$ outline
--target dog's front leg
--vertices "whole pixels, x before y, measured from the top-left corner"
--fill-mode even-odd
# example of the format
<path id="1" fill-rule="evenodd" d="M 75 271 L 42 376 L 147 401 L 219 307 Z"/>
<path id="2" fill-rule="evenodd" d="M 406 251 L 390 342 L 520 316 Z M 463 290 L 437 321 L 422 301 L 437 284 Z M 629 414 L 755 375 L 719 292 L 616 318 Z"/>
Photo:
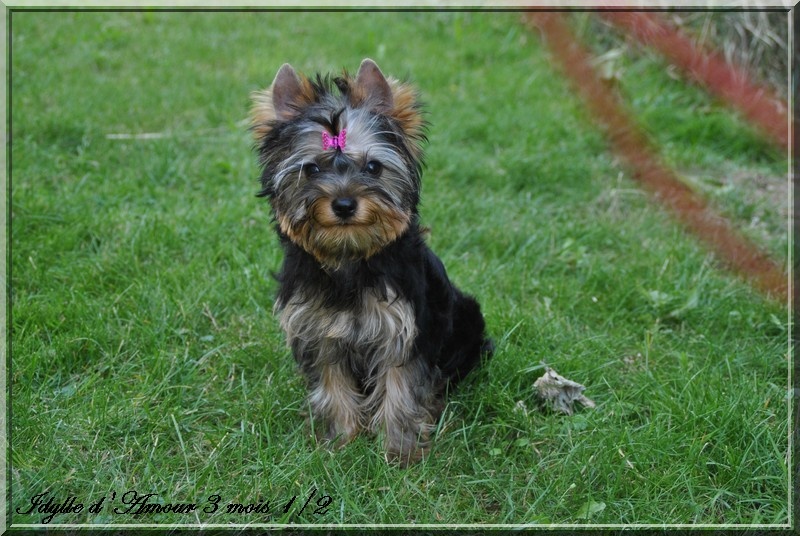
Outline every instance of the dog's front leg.
<path id="1" fill-rule="evenodd" d="M 317 371 L 318 377 L 312 382 L 309 401 L 318 439 L 327 441 L 337 446 L 342 446 L 355 437 L 362 426 L 362 402 L 363 398 L 351 373 L 341 361 L 323 363 Z"/>
<path id="2" fill-rule="evenodd" d="M 376 387 L 369 402 L 377 407 L 370 426 L 375 430 L 385 426 L 385 447 L 387 461 L 395 461 L 405 466 L 418 461 L 424 457 L 428 451 L 430 436 L 440 412 L 441 403 L 434 394 L 432 379 L 435 375 L 422 360 L 417 359 L 398 366 L 388 366 L 380 371 L 376 383 Z"/>

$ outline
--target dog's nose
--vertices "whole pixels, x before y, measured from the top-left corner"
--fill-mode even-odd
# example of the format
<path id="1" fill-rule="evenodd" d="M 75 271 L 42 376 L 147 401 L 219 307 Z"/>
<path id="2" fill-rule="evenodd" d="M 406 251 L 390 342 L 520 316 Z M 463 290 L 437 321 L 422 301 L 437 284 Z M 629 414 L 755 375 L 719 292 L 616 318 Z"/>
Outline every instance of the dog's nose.
<path id="1" fill-rule="evenodd" d="M 354 198 L 348 197 L 340 197 L 342 198 L 337 198 L 332 201 L 332 210 L 336 216 L 342 219 L 347 219 L 351 217 L 356 213 L 357 207 L 357 202 Z"/>

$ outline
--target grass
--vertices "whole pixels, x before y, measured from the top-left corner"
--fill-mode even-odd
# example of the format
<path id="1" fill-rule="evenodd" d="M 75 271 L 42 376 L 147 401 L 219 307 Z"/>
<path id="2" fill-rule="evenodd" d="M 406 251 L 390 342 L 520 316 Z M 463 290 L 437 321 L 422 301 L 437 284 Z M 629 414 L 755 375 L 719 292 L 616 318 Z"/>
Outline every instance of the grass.
<path id="1" fill-rule="evenodd" d="M 600 18 L 588 13 L 572 15 L 579 35 L 596 53 L 596 66 L 618 90 L 643 128 L 658 143 L 665 161 L 678 170 L 681 178 L 707 196 L 718 211 L 735 220 L 754 241 L 765 245 L 775 257 L 787 260 L 786 230 L 789 214 L 787 168 L 787 158 L 754 130 L 748 128 L 740 116 L 732 114 L 708 93 L 698 90 L 686 91 L 686 82 L 676 75 L 677 71 L 652 50 L 635 47 Z M 709 34 L 716 36 L 714 45 L 752 72 L 766 69 L 773 84 L 766 85 L 785 97 L 787 88 L 773 86 L 782 71 L 785 79 L 786 43 L 772 34 L 781 34 L 780 29 L 770 32 L 768 27 L 781 27 L 781 14 L 776 12 L 684 12 L 683 19 L 693 22 L 683 29 L 690 35 Z M 737 46 L 734 37 L 753 34 L 760 27 L 760 33 L 753 37 L 751 48 Z M 696 28 L 701 20 L 704 34 Z M 782 14 L 782 25 L 786 25 L 786 14 Z"/>
<path id="2" fill-rule="evenodd" d="M 51 523 L 592 524 L 779 524 L 788 522 L 787 310 L 721 269 L 715 260 L 641 193 L 607 150 L 604 138 L 551 66 L 537 36 L 510 13 L 186 13 L 20 12 L 12 13 L 11 248 L 11 523 L 40 523 L 44 515 L 25 514 L 33 496 L 46 492 L 59 503 L 71 495 L 86 506 L 80 512 L 55 515 Z M 280 254 L 265 202 L 255 198 L 258 172 L 245 122 L 249 93 L 268 84 L 284 60 L 307 72 L 355 68 L 364 56 L 374 57 L 386 72 L 412 75 L 424 94 L 432 122 L 421 211 L 433 245 L 454 281 L 480 299 L 498 352 L 449 400 L 429 460 L 404 471 L 384 464 L 380 441 L 361 437 L 335 454 L 316 446 L 304 421 L 304 389 L 271 311 Z M 668 80 L 656 58 L 626 55 L 621 87 L 671 163 L 702 178 L 723 170 L 784 175 L 785 160 L 759 142 L 746 125 L 691 86 Z M 540 412 L 531 390 L 543 362 L 586 387 L 598 408 L 568 417 Z M 739 190 L 716 201 L 744 228 L 766 202 Z M 132 493 L 157 493 L 154 503 L 197 503 L 194 513 L 126 513 Z M 770 252 L 786 258 L 787 228 L 775 223 L 766 228 Z M 227 505 L 269 502 L 269 513 L 227 509 Z"/>

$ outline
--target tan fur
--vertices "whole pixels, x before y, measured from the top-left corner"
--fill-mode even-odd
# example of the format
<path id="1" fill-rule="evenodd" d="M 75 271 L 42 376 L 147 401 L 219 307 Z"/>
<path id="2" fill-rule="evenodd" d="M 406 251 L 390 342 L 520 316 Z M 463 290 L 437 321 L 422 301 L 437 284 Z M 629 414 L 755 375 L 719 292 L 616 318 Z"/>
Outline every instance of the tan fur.
<path id="1" fill-rule="evenodd" d="M 374 407 L 369 429 L 375 431 L 382 428 L 386 430 L 386 451 L 388 460 L 398 460 L 404 464 L 419 460 L 426 452 L 430 435 L 435 427 L 434 408 L 421 405 L 415 392 L 422 387 L 416 383 L 420 380 L 420 374 L 405 367 L 413 367 L 417 362 L 407 365 L 382 367 L 375 389 L 366 403 Z M 425 386 L 424 390 L 430 393 L 430 386 Z"/>
<path id="2" fill-rule="evenodd" d="M 345 223 L 334 214 L 331 207 L 332 198 L 322 197 L 315 201 L 309 208 L 308 217 L 298 224 L 285 215 L 278 214 L 277 219 L 281 230 L 295 243 L 314 256 L 320 263 L 334 268 L 353 258 L 369 258 L 395 240 L 407 229 L 410 221 L 408 214 L 388 205 L 376 197 L 364 196 L 358 198 L 358 212 Z"/>
<path id="3" fill-rule="evenodd" d="M 421 140 L 424 133 L 425 122 L 418 106 L 418 98 L 416 90 L 411 86 L 390 77 L 388 81 L 392 89 L 393 97 L 393 107 L 389 114 L 392 117 L 397 120 L 401 127 L 408 136 L 415 141 Z M 414 158 L 420 158 L 422 149 L 419 143 L 412 143 L 412 149 L 414 152 Z"/>
<path id="4" fill-rule="evenodd" d="M 276 114 L 273 103 L 273 94 L 272 85 L 270 87 L 262 90 L 255 91 L 251 94 L 250 125 L 254 139 L 258 144 L 272 129 L 272 123 L 276 118 Z M 296 97 L 296 103 L 300 106 L 311 104 L 314 99 L 314 92 L 312 84 L 306 76 L 299 75 L 301 91 Z"/>
<path id="5" fill-rule="evenodd" d="M 341 346 L 350 348 L 363 357 L 370 356 L 377 363 L 395 366 L 403 364 L 416 334 L 413 309 L 407 301 L 399 299 L 393 290 L 386 288 L 386 300 L 381 299 L 376 290 L 368 289 L 361 298 L 360 310 L 351 311 L 328 308 L 314 296 L 298 296 L 295 302 L 275 305 L 280 314 L 280 324 L 286 335 L 288 344 L 310 350 L 319 350 L 323 360 L 329 356 L 333 361 L 342 357 L 328 354 L 337 352 L 337 348 L 330 346 L 334 341 Z"/>
<path id="6" fill-rule="evenodd" d="M 398 298 L 393 289 L 386 289 L 386 299 L 382 299 L 377 291 L 369 290 L 362 295 L 360 308 L 355 311 L 333 310 L 311 297 L 301 297 L 291 303 L 275 305 L 280 311 L 280 322 L 289 344 L 304 351 L 315 351 L 318 357 L 314 368 L 320 371 L 319 381 L 309 395 L 313 415 L 319 422 L 323 438 L 330 440 L 337 438 L 339 444 L 347 442 L 369 423 L 370 430 L 376 432 L 384 427 L 387 432 L 387 449 L 394 453 L 410 451 L 419 438 L 423 447 L 433 426 L 434 417 L 430 411 L 418 411 L 413 390 L 418 387 L 408 374 L 418 372 L 405 368 L 415 366 L 408 363 L 416 333 L 414 312 L 409 302 Z M 352 378 L 344 369 L 348 353 L 355 355 L 369 371 L 369 382 L 373 389 L 368 399 L 360 393 Z"/>
<path id="7" fill-rule="evenodd" d="M 324 364 L 321 369 L 320 384 L 310 393 L 309 401 L 316 415 L 322 418 L 324 429 L 318 431 L 321 438 L 343 445 L 351 440 L 361 428 L 363 419 L 361 405 L 363 397 L 357 388 L 351 375 L 342 370 L 342 363 Z"/>

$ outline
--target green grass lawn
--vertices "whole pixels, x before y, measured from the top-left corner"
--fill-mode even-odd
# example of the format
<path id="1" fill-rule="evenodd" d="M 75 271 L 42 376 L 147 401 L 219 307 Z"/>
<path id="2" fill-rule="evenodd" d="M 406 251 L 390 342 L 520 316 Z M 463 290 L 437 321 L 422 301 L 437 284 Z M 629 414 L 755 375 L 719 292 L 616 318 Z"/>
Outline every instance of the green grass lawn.
<path id="1" fill-rule="evenodd" d="M 27 513 L 36 494 L 61 503 L 72 494 L 84 509 L 55 515 L 50 523 L 573 524 L 777 524 L 789 522 L 787 310 L 731 275 L 636 187 L 552 65 L 540 40 L 512 13 L 271 13 L 267 12 L 115 13 L 15 12 L 11 15 L 11 209 L 10 513 L 13 524 L 40 523 L 47 514 Z M 363 57 L 373 57 L 386 73 L 410 77 L 420 86 L 432 121 L 421 212 L 433 247 L 458 285 L 479 298 L 497 348 L 495 356 L 449 400 L 429 459 L 406 470 L 385 465 L 380 441 L 361 437 L 335 454 L 317 446 L 306 423 L 303 385 L 271 310 L 281 256 L 265 200 L 256 199 L 258 171 L 246 123 L 250 92 L 268 85 L 284 61 L 305 72 L 355 70 Z M 626 55 L 619 90 L 675 167 L 707 189 L 720 209 L 782 261 L 787 259 L 788 228 L 768 199 L 752 195 L 748 180 L 729 186 L 726 176 L 757 176 L 785 184 L 786 160 L 705 93 L 668 77 L 657 57 Z M 539 411 L 532 388 L 543 362 L 585 386 L 598 407 L 569 417 Z M 132 494 L 156 494 L 149 503 L 197 503 L 194 513 L 132 513 Z M 271 502 L 268 512 L 226 507 Z"/>

